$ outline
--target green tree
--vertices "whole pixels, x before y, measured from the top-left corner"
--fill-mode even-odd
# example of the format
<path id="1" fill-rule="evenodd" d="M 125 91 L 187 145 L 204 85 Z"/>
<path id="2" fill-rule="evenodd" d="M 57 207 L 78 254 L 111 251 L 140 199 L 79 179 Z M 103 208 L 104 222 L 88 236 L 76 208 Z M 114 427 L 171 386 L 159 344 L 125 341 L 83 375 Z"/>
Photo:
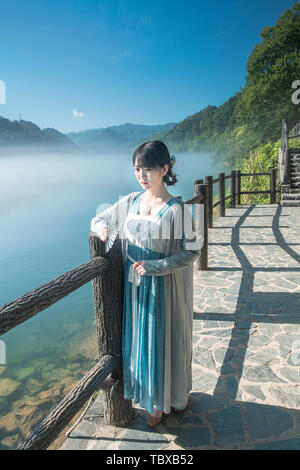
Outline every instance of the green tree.
<path id="1" fill-rule="evenodd" d="M 300 2 L 296 2 L 293 7 L 285 11 L 279 18 L 274 27 L 265 27 L 261 32 L 262 43 L 256 45 L 249 57 L 247 64 L 247 74 L 245 87 L 236 106 L 235 113 L 238 122 L 246 124 L 249 132 L 255 131 L 261 143 L 277 140 L 281 132 L 281 123 L 284 118 L 294 120 L 299 119 L 299 109 L 291 102 L 292 88 L 292 82 L 300 77 Z"/>

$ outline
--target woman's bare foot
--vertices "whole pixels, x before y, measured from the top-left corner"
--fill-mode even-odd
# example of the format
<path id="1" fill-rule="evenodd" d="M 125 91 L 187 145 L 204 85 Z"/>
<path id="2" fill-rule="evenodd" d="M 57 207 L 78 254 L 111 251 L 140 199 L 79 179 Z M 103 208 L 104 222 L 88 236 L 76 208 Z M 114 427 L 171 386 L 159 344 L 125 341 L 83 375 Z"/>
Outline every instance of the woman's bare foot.
<path id="1" fill-rule="evenodd" d="M 148 413 L 147 415 L 147 419 L 146 421 L 149 427 L 150 426 L 152 428 L 159 424 L 161 422 L 163 414 L 163 410 L 161 411 L 156 409 L 158 408 L 154 407 L 154 413 L 153 415 Z"/>

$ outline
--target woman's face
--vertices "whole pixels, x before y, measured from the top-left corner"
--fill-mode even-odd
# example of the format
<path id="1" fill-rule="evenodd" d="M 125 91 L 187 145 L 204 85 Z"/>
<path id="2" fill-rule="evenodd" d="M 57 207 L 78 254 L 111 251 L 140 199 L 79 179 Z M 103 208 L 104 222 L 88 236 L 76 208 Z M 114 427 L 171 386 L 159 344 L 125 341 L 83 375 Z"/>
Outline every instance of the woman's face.
<path id="1" fill-rule="evenodd" d="M 168 171 L 168 165 L 166 164 L 163 168 L 159 167 L 140 167 L 136 162 L 134 166 L 135 170 L 135 174 L 137 179 L 143 188 L 147 190 L 156 188 L 163 185 L 163 177 Z"/>

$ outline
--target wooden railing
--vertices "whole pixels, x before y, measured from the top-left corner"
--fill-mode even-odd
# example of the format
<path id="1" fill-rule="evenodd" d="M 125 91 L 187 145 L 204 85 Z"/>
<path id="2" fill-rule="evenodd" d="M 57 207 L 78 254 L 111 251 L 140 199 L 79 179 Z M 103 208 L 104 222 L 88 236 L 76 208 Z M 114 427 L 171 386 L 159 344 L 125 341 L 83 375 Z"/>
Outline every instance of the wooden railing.
<path id="1" fill-rule="evenodd" d="M 131 400 L 125 400 L 123 395 L 122 348 L 121 344 L 123 304 L 123 290 L 124 280 L 121 241 L 118 237 L 109 252 L 105 254 L 105 245 L 96 234 L 89 233 L 90 261 L 66 273 L 13 301 L 6 304 L 0 308 L 0 335 L 8 331 L 42 311 L 88 282 L 92 280 L 93 290 L 95 319 L 99 356 L 99 361 L 77 384 L 24 441 L 18 449 L 22 450 L 45 449 L 53 442 L 62 430 L 96 391 L 102 389 L 104 396 L 104 423 L 110 425 L 121 426 L 129 423 L 132 418 L 132 405 Z M 270 203 L 275 201 L 275 168 L 270 171 L 270 191 L 263 191 L 241 192 L 241 177 L 251 174 L 243 174 L 238 170 L 233 170 L 229 176 L 221 172 L 216 180 L 211 176 L 207 176 L 204 184 L 202 179 L 194 181 L 194 195 L 191 199 L 184 201 L 185 204 L 194 205 L 200 204 L 194 220 L 196 230 L 203 229 L 204 243 L 199 257 L 196 261 L 197 270 L 208 270 L 208 228 L 212 226 L 213 208 L 219 205 L 219 216 L 225 216 L 225 201 L 230 198 L 232 207 L 240 203 L 240 194 L 250 194 L 270 193 Z M 117 379 L 113 394 L 106 390 L 102 384 L 110 373 Z M 219 183 L 219 201 L 213 204 L 213 187 L 214 183 Z M 228 177 L 231 182 L 231 191 L 229 196 L 225 197 L 225 181 Z"/>
<path id="2" fill-rule="evenodd" d="M 224 217 L 225 215 L 226 200 L 230 199 L 230 207 L 236 207 L 236 205 L 241 205 L 241 195 L 246 194 L 270 194 L 270 204 L 274 204 L 276 200 L 276 193 L 281 191 L 276 188 L 276 168 L 271 168 L 269 172 L 253 173 L 241 173 L 241 170 L 232 170 L 230 174 L 226 176 L 224 172 L 219 173 L 219 177 L 214 179 L 212 176 L 206 176 L 205 178 L 207 189 L 206 188 L 207 200 L 207 222 L 208 228 L 213 228 L 213 209 L 218 206 L 218 213 L 219 217 Z M 261 176 L 266 175 L 270 177 L 270 190 L 246 191 L 241 191 L 241 187 L 242 177 L 257 176 Z M 219 183 L 218 192 L 218 201 L 213 204 L 213 184 Z M 230 179 L 230 193 L 227 197 L 225 194 L 225 183 L 226 179 Z"/>

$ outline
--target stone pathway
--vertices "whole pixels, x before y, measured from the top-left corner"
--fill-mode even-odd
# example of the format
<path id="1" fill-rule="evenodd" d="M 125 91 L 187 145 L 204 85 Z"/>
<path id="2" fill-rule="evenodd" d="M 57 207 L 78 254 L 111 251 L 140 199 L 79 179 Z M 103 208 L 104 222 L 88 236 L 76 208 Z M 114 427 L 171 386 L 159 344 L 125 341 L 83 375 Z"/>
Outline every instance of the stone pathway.
<path id="1" fill-rule="evenodd" d="M 226 210 L 226 217 L 213 218 L 214 228 L 209 230 L 209 244 L 208 271 L 195 271 L 194 288 L 194 332 L 193 387 L 188 410 L 180 415 L 173 413 L 164 417 L 161 423 L 152 431 L 145 423 L 146 411 L 135 406 L 135 418 L 130 426 L 120 428 L 105 426 L 103 422 L 103 406 L 101 396 L 95 401 L 80 424 L 75 428 L 61 449 L 162 450 L 191 449 L 300 449 L 300 207 L 283 207 L 279 205 L 253 204 Z"/>

